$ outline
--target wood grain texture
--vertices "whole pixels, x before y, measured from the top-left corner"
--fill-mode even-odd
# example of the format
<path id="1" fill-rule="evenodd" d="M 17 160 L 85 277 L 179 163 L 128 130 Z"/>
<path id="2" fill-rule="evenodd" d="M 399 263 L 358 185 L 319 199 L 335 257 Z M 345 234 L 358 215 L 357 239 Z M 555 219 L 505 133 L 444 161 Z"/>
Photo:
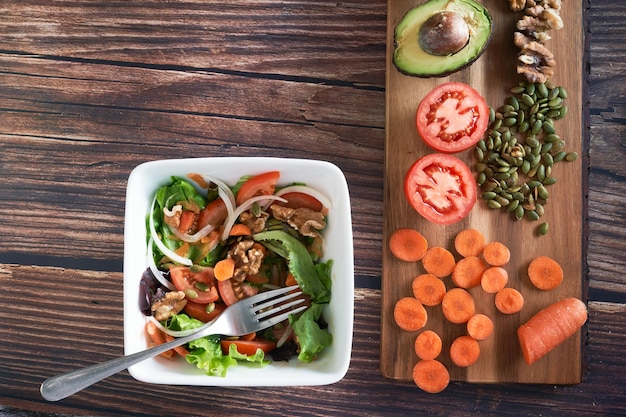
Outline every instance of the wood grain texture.
<path id="1" fill-rule="evenodd" d="M 626 145 L 626 75 L 624 59 L 626 6 L 619 0 L 583 1 L 586 51 L 584 70 L 589 92 L 583 102 L 588 108 L 589 140 L 583 143 L 589 167 L 586 223 L 589 320 L 585 328 L 583 382 L 576 386 L 454 382 L 439 395 L 425 395 L 413 383 L 385 378 L 380 372 L 383 181 L 385 158 L 385 85 L 386 1 L 349 2 L 317 1 L 79 1 L 22 0 L 1 2 L 0 29 L 0 297 L 0 417 L 241 415 L 364 416 L 428 415 L 437 416 L 535 416 L 539 415 L 622 416 L 626 414 L 625 304 L 626 202 Z M 51 375 L 122 354 L 122 307 L 123 201 L 128 174 L 139 162 L 200 155 L 298 156 L 331 160 L 345 171 L 352 199 L 356 278 L 353 355 L 347 376 L 337 384 L 321 387 L 245 389 L 156 386 L 137 382 L 123 372 L 59 403 L 48 403 L 39 396 L 39 384 Z"/>
<path id="2" fill-rule="evenodd" d="M 501 241 L 511 250 L 511 261 L 505 266 L 510 276 L 508 286 L 520 290 L 525 300 L 524 308 L 519 314 L 503 315 L 496 309 L 493 295 L 485 293 L 479 286 L 470 290 L 476 303 L 477 312 L 485 313 L 495 322 L 494 336 L 480 343 L 481 355 L 477 363 L 467 368 L 456 367 L 450 360 L 447 350 L 454 339 L 465 332 L 463 325 L 453 325 L 444 318 L 439 306 L 428 309 L 429 318 L 426 328 L 436 330 L 445 341 L 441 359 L 448 368 L 453 380 L 481 382 L 562 383 L 580 383 L 582 360 L 580 332 L 552 352 L 550 358 L 529 366 L 523 361 L 516 334 L 517 328 L 543 307 L 565 297 L 582 298 L 584 281 L 583 224 L 583 196 L 585 189 L 582 176 L 586 169 L 580 162 L 556 164 L 553 172 L 558 184 L 549 187 L 550 198 L 540 222 L 549 222 L 551 232 L 539 238 L 535 234 L 538 223 L 527 220 L 515 221 L 509 213 L 489 209 L 480 198 L 467 218 L 448 226 L 440 226 L 425 220 L 410 207 L 405 198 L 403 184 L 407 170 L 418 158 L 434 151 L 421 141 L 415 130 L 415 112 L 420 101 L 432 88 L 446 81 L 459 81 L 469 84 L 485 97 L 490 106 L 497 108 L 503 104 L 510 91 L 522 78 L 516 75 L 515 66 L 518 50 L 513 43 L 513 29 L 520 16 L 509 9 L 507 2 L 484 1 L 494 21 L 492 40 L 485 53 L 468 68 L 447 77 L 423 79 L 403 75 L 394 68 L 392 61 L 394 29 L 400 18 L 417 3 L 413 1 L 388 1 L 387 59 L 387 108 L 385 190 L 383 242 L 387 242 L 390 233 L 397 228 L 410 227 L 417 229 L 425 236 L 430 246 L 443 246 L 457 255 L 453 247 L 454 236 L 462 229 L 473 228 L 480 230 L 488 241 Z M 566 118 L 555 123 L 557 131 L 567 141 L 567 149 L 582 154 L 582 110 L 583 54 L 582 11 L 581 2 L 567 2 L 560 11 L 566 27 L 553 33 L 549 46 L 554 53 L 557 64 L 552 82 L 565 88 L 569 92 L 567 103 L 569 111 Z M 413 367 L 417 359 L 412 347 L 417 332 L 404 332 L 395 324 L 392 313 L 394 304 L 399 298 L 412 295 L 411 284 L 414 277 L 425 272 L 420 263 L 405 263 L 394 258 L 384 244 L 383 259 L 383 282 L 381 368 L 384 376 L 411 381 Z M 528 280 L 526 269 L 531 260 L 540 255 L 550 256 L 562 265 L 566 280 L 554 291 L 539 291 Z M 472 167 L 475 163 L 473 148 L 455 155 Z M 453 285 L 449 277 L 443 280 L 450 289 Z"/>

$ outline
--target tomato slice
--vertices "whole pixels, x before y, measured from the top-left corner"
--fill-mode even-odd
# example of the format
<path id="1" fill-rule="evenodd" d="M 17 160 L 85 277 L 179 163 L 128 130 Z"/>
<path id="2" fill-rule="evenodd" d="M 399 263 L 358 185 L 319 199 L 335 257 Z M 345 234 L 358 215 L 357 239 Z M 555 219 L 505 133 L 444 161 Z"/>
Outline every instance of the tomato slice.
<path id="1" fill-rule="evenodd" d="M 236 200 L 237 205 L 239 205 L 253 197 L 261 195 L 269 195 L 274 194 L 275 188 L 280 177 L 279 171 L 272 171 L 260 174 L 253 177 L 244 182 L 237 193 Z"/>
<path id="2" fill-rule="evenodd" d="M 194 266 L 193 272 L 189 267 L 183 266 L 175 266 L 170 269 L 170 279 L 178 291 L 183 291 L 188 299 L 199 304 L 207 304 L 215 301 L 219 299 L 219 295 L 216 286 L 212 268 L 207 267 L 201 268 Z"/>
<path id="3" fill-rule="evenodd" d="M 308 208 L 314 211 L 319 212 L 323 210 L 323 204 L 317 199 L 311 195 L 300 192 L 289 192 L 280 196 L 288 201 L 285 203 L 279 202 L 275 203 L 287 207 L 295 209 L 300 208 Z"/>
<path id="4" fill-rule="evenodd" d="M 437 86 L 426 95 L 419 104 L 416 115 L 416 124 L 419 135 L 428 146 L 440 152 L 453 153 L 465 150 L 476 144 L 483 136 L 489 124 L 489 108 L 485 99 L 474 89 L 467 84 L 456 82 L 449 82 Z"/>
<path id="5" fill-rule="evenodd" d="M 241 299 L 254 295 L 258 292 L 258 288 L 252 286 L 244 283 L 236 282 L 232 279 L 228 279 L 221 281 L 217 281 L 220 296 L 223 302 L 228 306 L 232 305 Z"/>
<path id="6" fill-rule="evenodd" d="M 210 224 L 217 226 L 222 224 L 228 216 L 228 212 L 224 201 L 220 198 L 212 201 L 206 205 L 206 206 L 200 213 L 197 220 L 197 229 L 199 230 Z"/>
<path id="7" fill-rule="evenodd" d="M 227 356 L 231 344 L 234 344 L 240 354 L 250 355 L 250 356 L 256 353 L 257 349 L 261 349 L 265 354 L 276 348 L 276 343 L 265 339 L 260 338 L 256 338 L 253 340 L 244 340 L 240 339 L 232 340 L 220 340 L 222 351 Z"/>
<path id="8" fill-rule="evenodd" d="M 207 312 L 207 304 L 201 304 L 188 300 L 184 308 L 184 312 L 190 316 L 205 323 L 213 320 L 214 319 L 225 310 L 226 306 L 224 303 L 215 303 L 214 308 L 211 312 Z"/>
<path id="9" fill-rule="evenodd" d="M 476 183 L 470 170 L 464 162 L 451 155 L 438 153 L 427 155 L 416 161 L 407 172 L 404 182 L 404 189 L 405 195 L 410 204 L 418 213 L 431 222 L 442 225 L 455 223 L 467 216 L 475 204 L 477 194 Z"/>

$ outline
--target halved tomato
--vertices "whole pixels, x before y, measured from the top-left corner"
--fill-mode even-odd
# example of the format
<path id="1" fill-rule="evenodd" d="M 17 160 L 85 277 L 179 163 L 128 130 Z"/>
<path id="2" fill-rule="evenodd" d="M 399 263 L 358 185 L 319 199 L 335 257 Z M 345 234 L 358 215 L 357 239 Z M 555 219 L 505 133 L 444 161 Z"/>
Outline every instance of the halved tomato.
<path id="1" fill-rule="evenodd" d="M 483 136 L 489 124 L 489 108 L 485 99 L 474 89 L 467 84 L 456 82 L 449 82 L 437 86 L 426 95 L 419 104 L 416 115 L 416 124 L 419 135 L 428 146 L 440 152 L 453 153 L 465 150 L 476 144 Z"/>
<path id="2" fill-rule="evenodd" d="M 175 266 L 170 269 L 170 277 L 172 282 L 178 291 L 183 291 L 188 299 L 200 304 L 207 304 L 216 301 L 219 297 L 212 268 L 208 267 L 201 268 L 194 265 L 194 270 L 184 266 Z"/>
<path id="3" fill-rule="evenodd" d="M 236 196 L 236 203 L 239 205 L 253 197 L 261 195 L 269 195 L 274 194 L 275 189 L 281 174 L 277 171 L 271 171 L 257 175 L 249 179 L 242 184 Z"/>
<path id="4" fill-rule="evenodd" d="M 407 172 L 404 182 L 404 189 L 405 195 L 410 204 L 418 213 L 431 222 L 444 225 L 454 223 L 466 217 L 476 202 L 477 190 L 476 183 L 470 170 L 464 162 L 454 156 L 438 153 L 424 156 L 415 162 Z"/>
<path id="5" fill-rule="evenodd" d="M 227 355 L 231 344 L 235 345 L 239 353 L 252 356 L 256 353 L 257 349 L 261 349 L 264 353 L 268 353 L 276 347 L 276 343 L 269 340 L 264 339 L 260 338 L 256 338 L 253 340 L 244 340 L 240 339 L 232 340 L 224 339 L 220 341 L 222 350 L 225 355 Z"/>

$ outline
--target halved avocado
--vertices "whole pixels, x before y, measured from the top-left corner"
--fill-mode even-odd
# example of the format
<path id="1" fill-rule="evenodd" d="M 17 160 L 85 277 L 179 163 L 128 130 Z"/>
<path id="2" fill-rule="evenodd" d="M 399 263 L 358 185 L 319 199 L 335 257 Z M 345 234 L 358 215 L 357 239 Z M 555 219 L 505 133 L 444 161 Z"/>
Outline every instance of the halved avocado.
<path id="1" fill-rule="evenodd" d="M 393 63 L 400 72 L 417 77 L 443 77 L 466 67 L 475 61 L 485 50 L 491 38 L 492 30 L 492 19 L 487 9 L 475 0 L 430 0 L 409 10 L 396 26 L 394 34 L 394 46 Z"/>

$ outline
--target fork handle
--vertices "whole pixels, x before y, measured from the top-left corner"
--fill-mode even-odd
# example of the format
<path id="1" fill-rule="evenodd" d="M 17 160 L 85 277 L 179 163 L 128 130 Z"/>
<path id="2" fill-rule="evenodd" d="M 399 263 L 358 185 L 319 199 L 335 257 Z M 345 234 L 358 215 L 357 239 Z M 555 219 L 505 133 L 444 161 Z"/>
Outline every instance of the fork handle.
<path id="1" fill-rule="evenodd" d="M 199 337 L 197 332 L 187 336 L 175 339 L 169 342 L 141 351 L 104 362 L 52 377 L 44 381 L 40 387 L 40 391 L 43 398 L 49 401 L 57 401 L 63 399 L 129 367 L 142 361 L 184 344 Z"/>

